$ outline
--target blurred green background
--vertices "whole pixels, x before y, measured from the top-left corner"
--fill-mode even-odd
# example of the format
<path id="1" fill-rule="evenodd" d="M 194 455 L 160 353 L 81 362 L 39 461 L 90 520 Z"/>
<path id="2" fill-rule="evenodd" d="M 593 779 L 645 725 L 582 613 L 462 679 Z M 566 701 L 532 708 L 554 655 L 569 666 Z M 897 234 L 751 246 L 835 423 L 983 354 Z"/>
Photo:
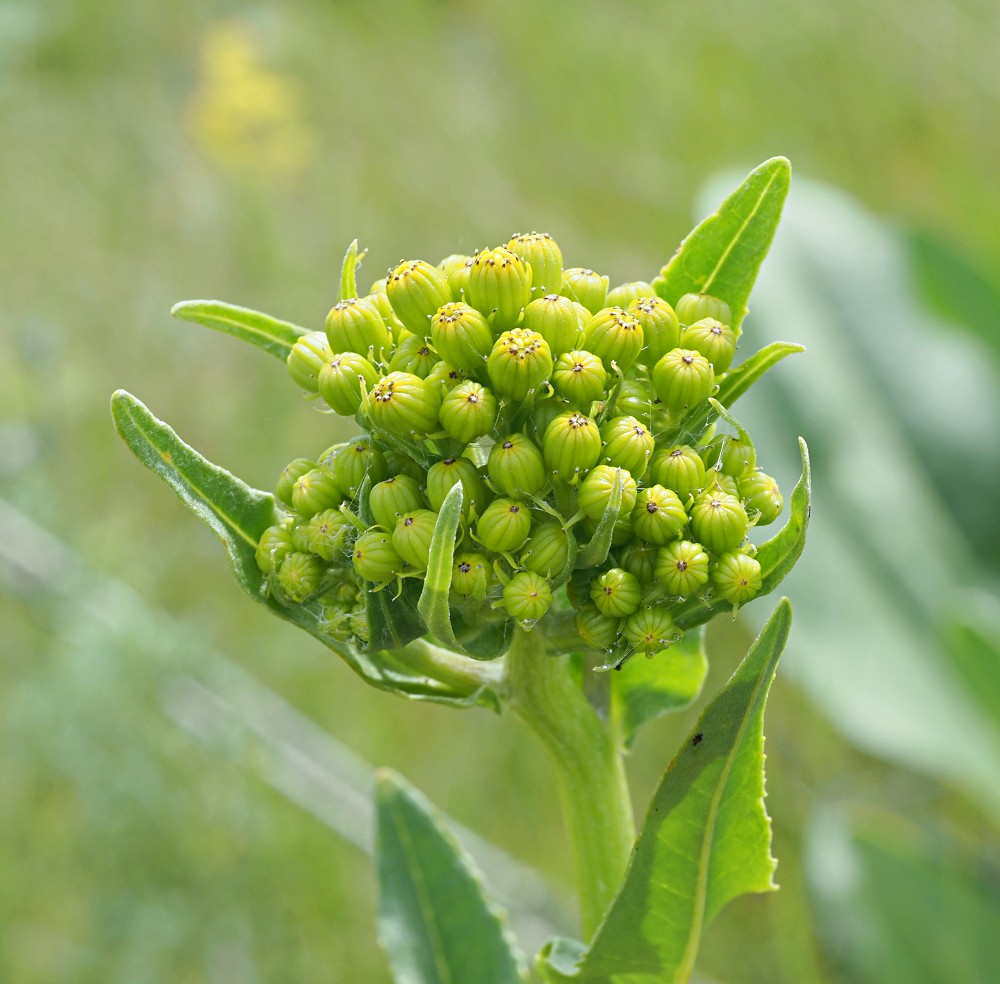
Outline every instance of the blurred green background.
<path id="1" fill-rule="evenodd" d="M 810 547 L 786 588 L 797 608 L 792 643 L 767 711 L 768 788 L 782 891 L 733 903 L 711 929 L 698 968 L 701 982 L 989 982 L 1000 965 L 1000 260 L 998 5 L 984 0 L 791 3 L 430 2 L 134 3 L 123 0 L 1 0 L 0 42 L 0 981 L 144 984 L 390 980 L 376 940 L 365 795 L 369 763 L 399 769 L 454 819 L 546 876 L 554 902 L 507 860 L 477 853 L 508 899 L 525 946 L 536 947 L 552 925 L 566 930 L 569 862 L 545 759 L 510 720 L 400 701 L 368 689 L 319 645 L 241 599 L 219 545 L 117 441 L 106 405 L 113 388 L 131 389 L 209 457 L 267 489 L 288 459 L 326 447 L 340 432 L 299 397 L 280 366 L 253 349 L 168 318 L 175 300 L 213 296 L 318 328 L 334 297 L 343 249 L 356 236 L 367 249 L 365 283 L 403 256 L 435 260 L 538 227 L 556 236 L 570 265 L 592 266 L 618 280 L 652 277 L 686 233 L 754 163 L 783 153 L 797 169 L 784 223 L 751 303 L 744 350 L 778 336 L 810 348 L 775 371 L 739 409 L 759 438 L 759 460 L 791 489 L 799 432 L 813 448 L 816 497 Z M 697 710 L 647 727 L 630 762 L 639 813 Z M 752 606 L 736 622 L 712 625 L 710 693 L 727 677 L 765 613 Z"/>

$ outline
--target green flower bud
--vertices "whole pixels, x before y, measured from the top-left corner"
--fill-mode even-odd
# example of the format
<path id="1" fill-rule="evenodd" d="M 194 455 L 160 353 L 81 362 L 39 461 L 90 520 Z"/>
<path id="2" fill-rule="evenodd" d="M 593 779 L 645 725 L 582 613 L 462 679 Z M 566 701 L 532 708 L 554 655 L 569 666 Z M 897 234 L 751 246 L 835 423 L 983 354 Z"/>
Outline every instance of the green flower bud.
<path id="1" fill-rule="evenodd" d="M 467 517 L 474 511 L 478 514 L 482 512 L 489 497 L 484 483 L 474 463 L 467 458 L 460 457 L 447 459 L 436 463 L 427 471 L 426 494 L 432 508 L 436 511 L 440 510 L 448 493 L 456 483 L 461 482 L 463 489 L 462 514 Z"/>
<path id="2" fill-rule="evenodd" d="M 426 384 L 433 387 L 433 391 L 437 393 L 441 399 L 456 386 L 465 381 L 468 377 L 467 371 L 453 366 L 446 362 L 442 361 L 436 364 L 425 379 Z"/>
<path id="3" fill-rule="evenodd" d="M 731 552 L 720 556 L 712 571 L 711 576 L 714 587 L 721 597 L 737 606 L 747 602 L 756 596 L 762 588 L 761 568 L 758 560 L 743 553 Z"/>
<path id="4" fill-rule="evenodd" d="M 506 496 L 533 495 L 541 492 L 549 482 L 541 451 L 525 434 L 515 433 L 494 444 L 490 451 L 487 463 L 487 471 L 490 481 L 496 489 Z"/>
<path id="5" fill-rule="evenodd" d="M 318 391 L 326 403 L 339 414 L 346 416 L 353 416 L 361 405 L 361 382 L 364 381 L 366 391 L 370 392 L 379 379 L 378 373 L 373 365 L 361 355 L 350 350 L 335 355 L 323 365 L 318 374 Z"/>
<path id="6" fill-rule="evenodd" d="M 366 477 L 374 484 L 385 480 L 389 474 L 389 467 L 384 455 L 371 438 L 361 437 L 353 440 L 336 451 L 333 457 L 333 471 L 343 491 L 352 498 L 356 496 Z"/>
<path id="7" fill-rule="evenodd" d="M 403 570 L 404 562 L 392 545 L 390 534 L 386 531 L 375 528 L 359 535 L 355 542 L 352 555 L 352 561 L 355 571 L 367 581 L 377 584 L 386 583 Z"/>
<path id="8" fill-rule="evenodd" d="M 551 577 L 559 574 L 565 567 L 569 554 L 569 535 L 557 522 L 547 522 L 535 528 L 525 550 L 519 556 L 520 565 L 528 570 L 545 577 Z"/>
<path id="9" fill-rule="evenodd" d="M 265 574 L 272 573 L 293 550 L 290 528 L 283 525 L 275 525 L 264 530 L 257 547 L 255 557 L 258 568 Z"/>
<path id="10" fill-rule="evenodd" d="M 774 522 L 780 515 L 783 505 L 783 500 L 777 481 L 772 477 L 757 469 L 739 479 L 739 494 L 745 501 L 746 507 L 751 518 L 755 518 L 757 526 L 767 526 Z"/>
<path id="11" fill-rule="evenodd" d="M 328 468 L 318 467 L 307 472 L 298 478 L 292 488 L 292 506 L 303 519 L 309 519 L 316 513 L 326 509 L 339 507 L 344 497 L 344 489 Z"/>
<path id="12" fill-rule="evenodd" d="M 520 328 L 539 333 L 547 341 L 553 356 L 571 350 L 582 341 L 581 323 L 578 313 L 578 305 L 565 296 L 554 293 L 549 293 L 530 302 L 525 308 Z"/>
<path id="13" fill-rule="evenodd" d="M 386 461 L 388 473 L 396 475 L 405 475 L 415 480 L 422 488 L 426 477 L 424 469 L 419 461 L 408 455 L 395 451 L 388 450 L 384 456 Z"/>
<path id="14" fill-rule="evenodd" d="M 628 312 L 639 320 L 643 328 L 644 347 L 643 352 L 644 365 L 653 366 L 669 351 L 679 345 L 681 334 L 678 318 L 672 307 L 665 301 L 658 297 L 641 297 L 628 304 Z"/>
<path id="15" fill-rule="evenodd" d="M 462 264 L 455 263 L 451 265 L 446 273 L 452 301 L 465 301 L 471 273 L 471 269 L 474 258 L 468 255 Z"/>
<path id="16" fill-rule="evenodd" d="M 514 253 L 502 247 L 477 252 L 472 262 L 466 294 L 467 302 L 491 319 L 494 330 L 503 331 L 514 327 L 531 297 L 531 268 Z"/>
<path id="17" fill-rule="evenodd" d="M 584 348 L 600 357 L 606 367 L 613 361 L 623 370 L 629 368 L 637 361 L 643 346 L 643 330 L 640 321 L 621 307 L 607 307 L 598 311 L 585 327 L 585 337 Z"/>
<path id="18" fill-rule="evenodd" d="M 392 347 L 392 334 L 379 312 L 375 302 L 366 298 L 353 298 L 338 302 L 328 313 L 326 321 L 326 333 L 331 350 L 336 353 L 353 352 L 377 360 Z"/>
<path id="19" fill-rule="evenodd" d="M 472 257 L 466 254 L 451 254 L 440 262 L 438 267 L 448 280 L 455 273 L 460 271 L 471 263 Z"/>
<path id="20" fill-rule="evenodd" d="M 736 335 L 731 328 L 719 321 L 711 318 L 704 318 L 690 325 L 683 330 L 680 343 L 684 348 L 700 352 L 712 364 L 717 375 L 726 372 L 732 363 L 736 348 Z"/>
<path id="21" fill-rule="evenodd" d="M 647 585 L 653 582 L 655 578 L 656 564 L 660 550 L 657 546 L 639 541 L 635 541 L 624 547 L 619 555 L 621 568 L 636 577 L 640 584 Z"/>
<path id="22" fill-rule="evenodd" d="M 536 332 L 517 328 L 503 333 L 493 347 L 487 363 L 489 378 L 494 390 L 503 397 L 516 401 L 523 400 L 549 378 L 553 367 L 551 351 L 546 341 Z"/>
<path id="23" fill-rule="evenodd" d="M 431 321 L 431 335 L 438 352 L 446 362 L 461 369 L 475 371 L 482 368 L 494 345 L 493 333 L 483 314 L 468 304 L 460 302 L 451 302 L 441 307 L 434 315 Z"/>
<path id="24" fill-rule="evenodd" d="M 418 481 L 409 475 L 402 474 L 389 478 L 374 485 L 371 489 L 369 499 L 369 508 L 374 522 L 388 531 L 394 530 L 398 518 L 403 514 L 426 508 L 426 502 Z"/>
<path id="25" fill-rule="evenodd" d="M 599 357 L 582 349 L 563 353 L 555 362 L 552 377 L 553 386 L 558 394 L 583 409 L 589 409 L 590 405 L 604 396 L 607 374 Z"/>
<path id="26" fill-rule="evenodd" d="M 706 470 L 706 491 L 720 491 L 737 498 L 741 498 L 739 484 L 737 479 L 722 472 L 719 466 Z"/>
<path id="27" fill-rule="evenodd" d="M 650 473 L 654 482 L 674 491 L 682 501 L 686 501 L 689 496 L 704 489 L 707 485 L 705 464 L 694 448 L 682 444 L 655 453 L 651 462 Z"/>
<path id="28" fill-rule="evenodd" d="M 639 492 L 631 516 L 632 527 L 638 537 L 647 542 L 658 545 L 663 545 L 679 537 L 688 521 L 688 517 L 678 497 L 674 492 L 659 485 L 654 485 Z"/>
<path id="29" fill-rule="evenodd" d="M 453 566 L 451 589 L 452 593 L 466 600 L 477 602 L 483 601 L 494 578 L 491 564 L 484 555 L 474 552 L 464 552 L 455 555 Z"/>
<path id="30" fill-rule="evenodd" d="M 684 598 L 688 598 L 708 582 L 710 558 L 700 543 L 684 540 L 680 540 L 660 549 L 657 558 L 655 573 L 656 580 L 664 585 L 669 593 Z"/>
<path id="31" fill-rule="evenodd" d="M 715 556 L 737 550 L 742 545 L 747 529 L 748 517 L 739 499 L 720 490 L 709 490 L 697 499 L 691 511 L 691 525 L 692 531 L 697 540 Z"/>
<path id="32" fill-rule="evenodd" d="M 681 635 L 668 611 L 662 607 L 644 607 L 627 618 L 622 625 L 622 634 L 630 645 L 636 650 L 652 655 L 665 649 L 680 639 Z"/>
<path id="33" fill-rule="evenodd" d="M 609 278 L 598 274 L 592 270 L 581 268 L 570 268 L 563 271 L 563 286 L 569 288 L 578 301 L 592 314 L 605 307 Z"/>
<path id="34" fill-rule="evenodd" d="M 337 509 L 327 509 L 313 515 L 305 529 L 308 551 L 330 562 L 346 557 L 348 541 L 352 530 L 351 522 Z"/>
<path id="35" fill-rule="evenodd" d="M 730 307 L 725 301 L 707 294 L 700 294 L 690 293 L 681 297 L 675 306 L 676 313 L 682 325 L 690 325 L 705 318 L 713 318 L 729 326 L 732 322 L 732 315 Z"/>
<path id="36" fill-rule="evenodd" d="M 653 412 L 654 406 L 649 385 L 640 380 L 634 379 L 627 379 L 621 386 L 616 406 L 617 411 L 622 414 L 634 417 L 642 421 L 650 421 Z"/>
<path id="37" fill-rule="evenodd" d="M 288 506 L 292 506 L 292 490 L 295 482 L 307 472 L 317 467 L 317 463 L 309 459 L 300 457 L 293 460 L 286 466 L 277 480 L 275 494 L 279 500 Z"/>
<path id="38" fill-rule="evenodd" d="M 544 433 L 542 444 L 543 459 L 549 471 L 564 481 L 571 482 L 597 464 L 601 456 L 602 445 L 600 432 L 596 423 L 592 418 L 576 412 L 561 413 L 549 424 Z"/>
<path id="39" fill-rule="evenodd" d="M 645 473 L 654 450 L 655 442 L 651 433 L 639 420 L 631 416 L 618 416 L 605 423 L 600 430 L 603 446 L 601 456 L 602 461 L 625 468 L 638 479 Z"/>
<path id="40" fill-rule="evenodd" d="M 702 402 L 711 394 L 715 384 L 714 370 L 711 364 L 698 352 L 676 347 L 660 359 L 652 369 L 652 380 L 656 394 L 666 409 L 678 412 Z"/>
<path id="41" fill-rule="evenodd" d="M 514 253 L 530 267 L 532 295 L 537 295 L 548 292 L 559 292 L 562 288 L 562 278 L 563 258 L 559 247 L 547 233 L 533 232 L 529 234 L 515 234 L 507 245 L 507 249 Z"/>
<path id="42" fill-rule="evenodd" d="M 332 351 L 323 332 L 310 332 L 299 337 L 294 343 L 286 360 L 287 368 L 294 382 L 304 389 L 314 393 L 318 391 L 318 375 L 323 365 L 332 358 Z"/>
<path id="43" fill-rule="evenodd" d="M 637 489 L 636 481 L 627 469 L 605 465 L 600 465 L 593 468 L 580 484 L 577 502 L 577 507 L 586 516 L 595 521 L 600 519 L 608 506 L 613 487 L 619 474 L 622 481 L 622 498 L 619 516 L 628 517 L 636 501 Z"/>
<path id="44" fill-rule="evenodd" d="M 591 599 L 600 611 L 605 615 L 612 618 L 623 618 L 638 610 L 642 599 L 642 590 L 639 582 L 634 576 L 619 568 L 614 568 L 601 574 L 593 583 L 591 589 Z"/>
<path id="45" fill-rule="evenodd" d="M 616 547 L 620 547 L 634 540 L 635 536 L 630 519 L 630 513 L 623 513 L 613 526 L 611 544 Z M 594 536 L 598 525 L 597 521 L 585 517 L 579 526 L 583 534 L 582 539 L 589 540 Z"/>
<path id="46" fill-rule="evenodd" d="M 398 318 L 407 329 L 421 338 L 427 336 L 430 319 L 440 307 L 450 302 L 452 298 L 447 278 L 442 271 L 421 260 L 403 261 L 389 273 L 387 281 L 387 296 Z"/>
<path id="47" fill-rule="evenodd" d="M 533 436 L 540 442 L 541 438 L 552 421 L 564 413 L 571 412 L 574 408 L 569 402 L 558 396 L 535 397 L 534 410 L 532 414 Z"/>
<path id="48" fill-rule="evenodd" d="M 393 341 L 398 341 L 403 334 L 407 330 L 395 313 L 390 302 L 386 291 L 387 283 L 387 278 L 382 278 L 373 284 L 366 299 L 372 303 L 390 331 Z"/>
<path id="49" fill-rule="evenodd" d="M 503 605 L 510 616 L 522 622 L 535 622 L 543 616 L 550 606 L 552 599 L 552 592 L 544 577 L 536 572 L 526 570 L 516 573 L 503 589 Z"/>
<path id="50" fill-rule="evenodd" d="M 577 611 L 575 618 L 575 626 L 581 638 L 587 646 L 599 650 L 611 649 L 618 637 L 621 620 L 616 617 L 610 617 L 604 614 L 595 605 L 588 605 Z"/>
<path id="51" fill-rule="evenodd" d="M 426 385 L 419 376 L 406 372 L 394 371 L 378 382 L 371 392 L 369 404 L 372 418 L 376 426 L 396 435 L 407 437 L 411 435 L 425 436 L 437 430 L 440 398 L 436 387 Z"/>
<path id="52" fill-rule="evenodd" d="M 397 521 L 392 534 L 392 545 L 402 559 L 418 571 L 426 568 L 437 517 L 436 513 L 430 510 L 420 509 L 403 515 Z"/>
<path id="53" fill-rule="evenodd" d="M 657 297 L 655 290 L 649 282 L 638 281 L 621 284 L 610 290 L 607 295 L 604 305 L 608 307 L 617 306 L 623 308 L 627 308 L 635 301 L 641 298 L 653 298 Z"/>
<path id="54" fill-rule="evenodd" d="M 463 443 L 468 443 L 490 432 L 496 422 L 498 406 L 496 399 L 490 391 L 476 382 L 468 381 L 456 387 L 447 394 L 442 402 L 439 417 L 442 426 L 448 435 Z"/>
<path id="55" fill-rule="evenodd" d="M 323 577 L 324 569 L 321 559 L 310 553 L 294 552 L 287 555 L 282 562 L 278 571 L 278 583 L 289 600 L 300 605 L 317 592 Z"/>
<path id="56" fill-rule="evenodd" d="M 476 525 L 476 536 L 480 543 L 488 550 L 498 553 L 510 551 L 524 544 L 529 535 L 532 523 L 532 517 L 527 504 L 512 498 L 499 498 L 490 503 L 480 517 Z"/>
<path id="57" fill-rule="evenodd" d="M 296 522 L 289 527 L 289 531 L 294 552 L 299 552 L 306 553 L 310 552 L 309 548 L 308 529 L 309 531 L 308 522 Z"/>
<path id="58" fill-rule="evenodd" d="M 429 345 L 426 339 L 406 332 L 399 342 L 386 368 L 391 372 L 406 372 L 425 379 L 437 364 L 442 361 L 437 351 Z"/>
<path id="59" fill-rule="evenodd" d="M 738 437 L 729 437 L 724 444 L 721 455 L 720 470 L 725 474 L 740 480 L 744 475 L 753 471 L 756 466 L 756 453 L 752 442 L 743 440 Z"/>

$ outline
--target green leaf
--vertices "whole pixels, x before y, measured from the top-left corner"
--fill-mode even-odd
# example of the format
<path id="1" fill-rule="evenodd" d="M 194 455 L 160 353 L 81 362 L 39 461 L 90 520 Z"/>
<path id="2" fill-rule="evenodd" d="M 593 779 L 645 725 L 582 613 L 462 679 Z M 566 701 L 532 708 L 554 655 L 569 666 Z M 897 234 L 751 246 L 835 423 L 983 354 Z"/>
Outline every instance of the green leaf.
<path id="1" fill-rule="evenodd" d="M 296 340 L 309 331 L 304 328 L 272 317 L 266 314 L 220 301 L 206 300 L 181 301 L 173 307 L 171 313 L 175 318 L 195 323 L 232 335 L 258 347 L 285 361 Z"/>
<path id="2" fill-rule="evenodd" d="M 358 255 L 358 242 L 356 238 L 350 245 L 347 250 L 342 264 L 340 294 L 339 300 L 343 301 L 357 298 L 356 271 L 364 254 Z"/>
<path id="3" fill-rule="evenodd" d="M 402 984 L 521 984 L 524 961 L 505 925 L 505 915 L 485 897 L 483 881 L 472 861 L 444 825 L 442 816 L 418 791 L 393 772 L 384 769 L 376 775 L 376 858 L 379 887 L 378 922 L 380 942 L 387 954 L 396 980 Z"/>
<path id="4" fill-rule="evenodd" d="M 635 656 L 625 661 L 620 670 L 611 675 L 614 699 L 618 707 L 625 744 L 631 746 L 639 726 L 667 713 L 687 708 L 699 695 L 707 673 L 708 663 L 704 647 L 704 629 L 699 627 L 686 633 L 681 641 L 650 658 Z"/>
<path id="5" fill-rule="evenodd" d="M 418 604 L 419 613 L 431 634 L 441 642 L 456 649 L 460 647 L 452 629 L 449 599 L 450 586 L 452 578 L 456 537 L 461 516 L 463 489 L 461 482 L 457 482 L 448 492 L 438 513 L 429 553 L 428 564 Z"/>
<path id="6" fill-rule="evenodd" d="M 732 678 L 706 708 L 655 792 L 622 886 L 588 950 L 571 941 L 551 941 L 540 955 L 540 967 L 550 982 L 605 982 L 621 980 L 683 984 L 691 978 L 704 927 L 728 901 L 744 893 L 772 891 L 775 862 L 770 853 L 770 821 L 764 809 L 763 715 L 765 700 L 791 625 L 791 605 L 783 598 Z"/>
<path id="7" fill-rule="evenodd" d="M 616 474 L 609 496 L 608 503 L 589 542 L 579 547 L 576 554 L 575 565 L 576 569 L 590 569 L 604 563 L 610 550 L 615 525 L 618 520 L 621 509 L 624 483 L 620 469 Z"/>
<path id="8" fill-rule="evenodd" d="M 738 366 L 731 369 L 720 383 L 716 399 L 728 409 L 766 372 L 789 355 L 805 352 L 805 346 L 793 343 L 775 341 L 762 348 Z"/>
<path id="9" fill-rule="evenodd" d="M 377 653 L 383 650 L 399 650 L 425 633 L 425 628 L 417 613 L 417 606 L 420 595 L 420 584 L 412 578 L 404 578 L 395 586 L 391 584 L 381 588 L 365 591 L 369 636 L 369 642 L 366 648 L 369 652 Z"/>
<path id="10" fill-rule="evenodd" d="M 734 329 L 740 326 L 747 312 L 747 302 L 761 264 L 773 240 L 790 183 L 791 169 L 787 158 L 777 157 L 765 162 L 750 173 L 742 184 L 726 199 L 715 213 L 704 220 L 687 236 L 654 283 L 658 294 L 673 305 L 686 293 L 707 293 L 726 301 L 732 311 Z"/>

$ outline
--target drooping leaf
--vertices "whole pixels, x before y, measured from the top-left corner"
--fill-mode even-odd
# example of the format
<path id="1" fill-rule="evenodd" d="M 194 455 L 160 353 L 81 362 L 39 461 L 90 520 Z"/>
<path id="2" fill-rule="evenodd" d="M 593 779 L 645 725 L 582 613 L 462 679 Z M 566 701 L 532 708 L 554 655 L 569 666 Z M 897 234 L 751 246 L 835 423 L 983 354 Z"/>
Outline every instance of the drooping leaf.
<path id="1" fill-rule="evenodd" d="M 380 940 L 399 984 L 522 984 L 524 961 L 505 925 L 507 917 L 487 899 L 480 874 L 469 857 L 446 828 L 438 811 L 414 788 L 396 774 L 384 769 L 376 775 L 376 858 L 379 887 L 378 923 Z"/>
<path id="2" fill-rule="evenodd" d="M 728 901 L 743 893 L 772 891 L 775 862 L 770 853 L 770 822 L 764 808 L 763 712 L 767 694 L 791 626 L 791 605 L 783 598 L 732 678 L 706 708 L 655 792 L 622 886 L 588 950 L 573 941 L 552 940 L 540 954 L 540 968 L 549 982 L 587 984 L 614 981 L 683 984 L 691 978 L 704 927 Z"/>
<path id="3" fill-rule="evenodd" d="M 740 186 L 730 194 L 715 213 L 702 221 L 686 238 L 654 283 L 658 294 L 673 305 L 686 293 L 707 293 L 726 301 L 732 311 L 734 329 L 740 326 L 747 312 L 747 302 L 761 264 L 772 242 L 790 184 L 791 169 L 787 158 L 775 157 L 765 162 L 751 172 Z"/>
<path id="4" fill-rule="evenodd" d="M 215 300 L 191 300 L 177 303 L 171 310 L 171 315 L 179 319 L 195 323 L 232 335 L 260 348 L 284 361 L 298 338 L 308 333 L 307 329 L 260 312 Z"/>

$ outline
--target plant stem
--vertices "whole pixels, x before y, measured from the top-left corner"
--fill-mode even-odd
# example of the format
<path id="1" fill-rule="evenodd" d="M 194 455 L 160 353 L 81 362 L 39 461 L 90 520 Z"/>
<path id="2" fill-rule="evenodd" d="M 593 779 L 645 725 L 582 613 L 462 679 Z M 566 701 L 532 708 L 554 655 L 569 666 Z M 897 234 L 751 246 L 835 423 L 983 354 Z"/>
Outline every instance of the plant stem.
<path id="1" fill-rule="evenodd" d="M 512 647 L 506 657 L 507 683 L 511 709 L 530 727 L 548 751 L 555 768 L 560 799 L 573 851 L 584 941 L 591 938 L 621 883 L 634 840 L 635 834 L 630 798 L 621 755 L 605 726 L 569 673 L 567 656 L 548 656 L 543 637 L 517 629 Z"/>
<path id="2" fill-rule="evenodd" d="M 503 661 L 479 661 L 437 646 L 423 639 L 416 639 L 399 652 L 409 666 L 441 682 L 472 693 L 484 686 L 499 687 L 503 681 Z"/>

